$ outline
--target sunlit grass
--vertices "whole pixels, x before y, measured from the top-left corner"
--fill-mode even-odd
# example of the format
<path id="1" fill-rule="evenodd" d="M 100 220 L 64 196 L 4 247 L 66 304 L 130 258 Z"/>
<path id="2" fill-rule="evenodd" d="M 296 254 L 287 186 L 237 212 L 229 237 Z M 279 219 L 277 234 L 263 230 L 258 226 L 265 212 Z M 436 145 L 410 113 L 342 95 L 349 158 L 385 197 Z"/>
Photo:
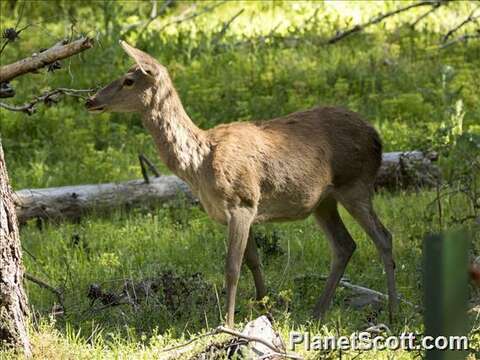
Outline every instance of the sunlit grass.
<path id="1" fill-rule="evenodd" d="M 224 309 L 223 278 L 224 271 L 225 227 L 212 223 L 201 210 L 180 207 L 162 209 L 149 213 L 119 214 L 110 219 L 88 218 L 77 224 L 47 225 L 41 232 L 32 224 L 22 229 L 23 245 L 30 255 L 25 254 L 25 264 L 28 272 L 64 288 L 66 316 L 58 318 L 55 324 L 49 324 L 43 315 L 35 317 L 44 325 L 34 332 L 33 341 L 37 352 L 47 358 L 52 346 L 61 350 L 63 358 L 89 356 L 101 358 L 113 356 L 154 357 L 164 348 L 221 324 L 218 306 Z M 337 333 L 347 335 L 368 327 L 369 309 L 353 310 L 346 303 L 352 293 L 339 287 L 333 306 L 322 326 L 311 320 L 311 310 L 324 285 L 316 277 L 328 274 L 330 253 L 326 239 L 311 219 L 301 222 L 257 226 L 256 232 L 270 235 L 276 231 L 282 253 L 269 255 L 262 252 L 265 274 L 270 295 L 267 305 L 276 321 L 275 325 L 287 340 L 290 329 L 305 329 L 315 333 Z M 422 240 L 425 234 L 440 229 L 434 193 L 424 192 L 417 194 L 379 194 L 374 202 L 381 218 L 393 234 L 397 264 L 398 290 L 404 298 L 417 305 L 422 305 L 421 280 L 421 256 Z M 157 276 L 167 268 L 185 276 L 200 272 L 203 279 L 211 285 L 211 293 L 218 289 L 220 303 L 208 300 L 181 310 L 173 320 L 162 303 L 149 301 L 136 309 L 126 305 L 89 313 L 90 301 L 87 297 L 89 285 L 97 283 L 108 289 L 120 289 L 125 279 L 140 280 Z M 358 248 L 350 263 L 345 276 L 354 283 L 385 292 L 385 276 L 373 244 L 349 215 L 342 211 L 342 215 L 351 234 L 358 244 Z M 262 310 L 252 303 L 254 289 L 248 269 L 243 269 L 238 296 L 237 326 L 261 314 Z M 422 333 L 422 314 L 408 305 L 402 305 L 397 322 L 390 328 L 394 334 L 407 331 Z M 39 314 L 48 314 L 56 300 L 54 295 L 28 282 L 28 294 L 34 311 Z M 461 197 L 452 202 L 444 200 L 444 222 L 467 205 Z M 377 323 L 387 323 L 386 311 L 381 311 Z M 200 341 L 195 349 L 200 350 L 209 340 Z M 411 358 L 406 352 L 403 358 Z"/>

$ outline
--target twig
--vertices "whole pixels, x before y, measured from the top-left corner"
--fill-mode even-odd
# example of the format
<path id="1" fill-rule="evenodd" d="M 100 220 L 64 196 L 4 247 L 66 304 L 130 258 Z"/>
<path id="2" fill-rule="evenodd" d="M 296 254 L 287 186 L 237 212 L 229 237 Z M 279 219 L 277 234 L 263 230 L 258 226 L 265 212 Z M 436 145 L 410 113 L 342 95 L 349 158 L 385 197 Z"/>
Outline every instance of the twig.
<path id="1" fill-rule="evenodd" d="M 159 353 L 164 353 L 174 351 L 189 345 L 194 342 L 198 340 L 209 336 L 213 336 L 217 334 L 218 334 L 217 329 L 215 329 L 211 331 L 201 335 L 195 337 L 191 339 L 184 343 L 167 348 L 160 351 Z"/>
<path id="2" fill-rule="evenodd" d="M 316 19 L 318 13 L 320 9 L 320 7 L 317 7 L 314 12 L 310 17 L 305 20 L 303 27 L 304 27 L 309 24 L 309 23 L 315 19 Z"/>
<path id="3" fill-rule="evenodd" d="M 158 1 L 154 0 L 152 2 L 152 9 L 149 18 L 144 24 L 143 26 L 139 32 L 139 36 L 140 36 L 144 33 L 151 23 L 157 19 L 160 15 L 164 14 L 173 1 L 174 0 L 165 0 L 162 5 L 159 11 L 157 11 L 157 2 Z"/>
<path id="4" fill-rule="evenodd" d="M 24 277 L 28 280 L 36 284 L 41 287 L 50 291 L 56 295 L 57 299 L 63 310 L 65 312 L 63 292 L 60 289 L 56 288 L 42 280 L 31 275 L 27 273 L 24 273 Z"/>
<path id="5" fill-rule="evenodd" d="M 142 156 L 142 154 L 139 154 L 138 158 L 139 160 L 142 176 L 145 182 L 145 183 L 149 184 L 150 182 L 148 175 L 147 170 L 144 163 Z"/>
<path id="6" fill-rule="evenodd" d="M 280 283 L 278 287 L 279 289 L 282 288 L 282 287 L 284 283 L 287 279 L 287 276 L 286 276 L 289 270 L 290 266 L 291 257 L 290 244 L 290 238 L 288 238 L 287 241 L 287 259 L 285 267 L 283 271 Z"/>
<path id="7" fill-rule="evenodd" d="M 362 286 L 354 284 L 347 280 L 341 279 L 339 282 L 339 286 L 349 289 L 358 294 L 362 294 L 371 295 L 375 296 L 384 300 L 388 300 L 388 295 L 378 291 Z M 399 296 L 398 295 L 398 300 L 414 308 L 419 308 L 419 306 L 412 303 L 406 300 Z M 326 281 L 328 277 L 326 276 L 320 276 L 312 275 L 313 277 L 323 281 Z"/>
<path id="8" fill-rule="evenodd" d="M 154 177 L 160 177 L 161 175 L 161 174 L 155 166 L 144 154 L 140 154 L 139 157 L 140 162 L 145 164 L 147 165 L 149 170 L 156 176 Z"/>
<path id="9" fill-rule="evenodd" d="M 23 112 L 29 115 L 33 114 L 35 111 L 35 107 L 39 102 L 43 102 L 47 104 L 51 104 L 57 102 L 57 97 L 61 95 L 78 96 L 83 96 L 80 94 L 86 94 L 90 93 L 94 91 L 94 89 L 75 89 L 59 88 L 47 92 L 42 95 L 38 96 L 29 102 L 19 106 L 16 106 L 0 102 L 0 107 L 10 111 Z"/>
<path id="10" fill-rule="evenodd" d="M 465 42 L 471 39 L 476 39 L 480 38 L 480 33 L 476 34 L 466 34 L 459 37 L 442 45 L 438 48 L 443 49 L 444 49 L 461 42 Z"/>
<path id="11" fill-rule="evenodd" d="M 327 44 L 333 44 L 339 41 L 348 36 L 361 31 L 370 26 L 378 23 L 387 18 L 409 10 L 415 8 L 425 6 L 435 6 L 439 2 L 427 1 L 423 1 L 406 6 L 396 9 L 396 10 L 381 14 L 376 17 L 365 23 L 356 25 L 349 29 L 342 31 L 338 33 L 334 36 L 326 41 Z"/>
<path id="12" fill-rule="evenodd" d="M 214 38 L 212 42 L 214 44 L 218 43 L 225 34 L 229 27 L 233 22 L 233 21 L 241 15 L 245 10 L 243 7 L 240 11 L 239 11 L 232 17 L 227 21 L 224 24 L 222 28 Z"/>
<path id="13" fill-rule="evenodd" d="M 339 285 L 341 286 L 349 289 L 360 294 L 367 294 L 376 296 L 385 300 L 388 300 L 388 295 L 385 294 L 375 290 L 358 285 L 353 284 L 345 280 L 340 280 Z M 418 306 L 398 296 L 398 300 L 406 304 L 415 308 L 418 308 Z"/>
<path id="14" fill-rule="evenodd" d="M 187 16 L 179 18 L 175 18 L 175 19 L 163 25 L 159 30 L 160 32 L 166 28 L 174 24 L 178 24 L 183 22 L 186 21 L 191 20 L 203 14 L 211 11 L 228 1 L 224 0 L 208 7 L 205 7 L 199 11 Z"/>
<path id="15" fill-rule="evenodd" d="M 143 176 L 145 183 L 149 184 L 150 182 L 148 175 L 146 165 L 150 171 L 156 176 L 154 177 L 160 177 L 161 175 L 160 173 L 153 163 L 143 154 L 139 154 L 138 157 L 140 163 L 142 176 Z"/>
<path id="16" fill-rule="evenodd" d="M 442 4 L 446 2 L 447 1 L 438 1 L 433 7 L 420 16 L 410 25 L 413 30 L 424 18 L 425 18 L 432 13 L 439 9 Z"/>
<path id="17" fill-rule="evenodd" d="M 457 31 L 464 26 L 470 22 L 472 22 L 479 18 L 480 18 L 480 15 L 474 16 L 475 13 L 480 7 L 476 7 L 465 20 L 464 20 L 456 26 L 447 32 L 442 39 L 442 42 L 445 43 L 448 39 L 451 36 Z"/>
<path id="18" fill-rule="evenodd" d="M 249 342 L 257 342 L 262 344 L 269 348 L 273 352 L 268 355 L 275 355 L 287 358 L 299 360 L 304 358 L 295 354 L 284 352 L 279 349 L 272 344 L 262 338 L 249 336 L 237 331 L 227 328 L 223 326 L 219 326 L 211 331 L 201 335 L 195 337 L 182 344 L 177 345 L 160 351 L 160 353 L 165 353 L 180 349 L 185 347 L 200 339 L 210 336 L 214 336 L 223 333 L 237 337 L 241 339 L 247 340 Z"/>
<path id="19" fill-rule="evenodd" d="M 379 324 L 371 326 L 364 330 L 366 332 L 374 333 L 378 333 L 385 332 L 391 334 L 391 332 L 390 328 L 386 325 L 382 323 Z"/>
<path id="20" fill-rule="evenodd" d="M 440 232 L 443 228 L 443 213 L 441 199 L 440 184 L 438 180 L 436 183 L 436 200 L 438 212 L 439 220 L 439 222 Z"/>
<path id="21" fill-rule="evenodd" d="M 217 288 L 215 282 L 213 285 L 216 297 L 217 306 L 219 313 L 219 318 L 220 322 L 222 322 L 224 321 L 222 313 L 221 304 L 220 306 L 220 301 Z"/>
<path id="22" fill-rule="evenodd" d="M 4 66 L 0 67 L 0 83 L 8 81 L 26 73 L 32 72 L 46 66 L 54 63 L 57 61 L 74 55 L 92 47 L 93 45 L 93 39 L 84 37 L 70 43 L 66 43 L 62 42 L 42 52 L 33 54 L 32 56 Z"/>

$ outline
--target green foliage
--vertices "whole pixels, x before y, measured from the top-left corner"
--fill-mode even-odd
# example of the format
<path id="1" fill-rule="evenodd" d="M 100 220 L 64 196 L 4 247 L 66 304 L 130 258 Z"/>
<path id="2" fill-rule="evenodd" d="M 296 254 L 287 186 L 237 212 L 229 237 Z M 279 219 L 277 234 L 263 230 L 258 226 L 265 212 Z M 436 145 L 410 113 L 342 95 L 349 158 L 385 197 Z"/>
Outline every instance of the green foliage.
<path id="1" fill-rule="evenodd" d="M 118 214 L 108 219 L 90 217 L 77 224 L 47 224 L 41 232 L 32 224 L 23 228 L 21 234 L 23 246 L 29 252 L 24 255 L 25 266 L 30 273 L 64 289 L 66 314 L 57 318 L 55 325 L 63 333 L 74 335 L 62 356 L 72 353 L 75 343 L 86 354 L 87 341 L 93 341 L 95 352 L 105 347 L 110 351 L 139 352 L 137 346 L 145 346 L 149 356 L 154 356 L 161 348 L 182 340 L 184 333 L 200 333 L 219 324 L 223 315 L 225 295 L 223 289 L 225 228 L 208 220 L 206 214 L 197 209 L 180 208 L 175 211 L 184 211 L 189 217 L 188 226 L 181 226 L 173 219 L 170 208 L 164 208 L 149 214 L 140 213 Z M 313 220 L 303 222 L 263 225 L 255 228 L 255 234 L 284 251 L 271 254 L 271 246 L 261 248 L 269 296 L 259 304 L 253 300 L 255 294 L 250 272 L 244 267 L 240 281 L 238 299 L 238 321 L 243 323 L 267 311 L 272 315 L 285 338 L 292 327 L 299 329 L 304 327 L 314 333 L 330 331 L 348 334 L 365 327 L 368 321 L 379 323 L 388 321 L 385 308 L 373 317 L 369 308 L 354 310 L 348 306 L 353 293 L 340 287 L 325 321 L 323 330 L 310 318 L 313 307 L 325 284 L 321 279 L 329 269 L 329 250 L 327 242 Z M 382 194 L 376 197 L 375 205 L 382 219 L 394 235 L 398 285 L 402 297 L 417 305 L 422 305 L 421 280 L 422 267 L 421 262 L 422 240 L 424 233 L 439 230 L 434 191 L 415 194 L 402 193 L 397 196 Z M 359 246 L 344 276 L 353 283 L 384 292 L 384 275 L 373 244 L 353 219 L 342 210 L 341 216 Z M 160 278 L 170 272 L 169 281 L 163 284 L 173 291 L 173 298 L 166 297 L 165 289 L 158 289 L 137 306 L 123 305 L 103 308 L 96 303 L 93 307 L 87 295 L 91 284 L 100 284 L 103 288 L 118 290 L 127 282 L 136 282 Z M 403 304 L 398 315 L 401 320 L 390 327 L 393 333 L 408 331 L 422 333 L 422 314 L 410 306 Z M 49 314 L 56 298 L 49 292 L 27 281 L 30 302 L 39 314 Z M 443 218 L 448 219 L 468 210 L 468 200 L 464 195 L 442 200 Z M 478 256 L 480 250 L 476 246 L 471 255 Z M 410 354 L 401 352 L 397 355 L 408 359 Z M 44 340 L 47 349 L 53 344 Z M 473 320 L 473 327 L 478 326 L 478 320 Z M 477 232 L 475 244 L 480 240 Z"/>
<path id="2" fill-rule="evenodd" d="M 122 38 L 153 54 L 169 70 L 189 116 L 200 126 L 207 129 L 224 122 L 271 118 L 318 105 L 340 105 L 359 112 L 380 131 L 386 151 L 421 149 L 438 151 L 446 185 L 436 192 L 381 194 L 375 203 L 383 220 L 394 235 L 399 287 L 402 296 L 415 304 L 421 304 L 420 273 L 421 240 L 425 233 L 461 223 L 473 228 L 469 219 L 480 211 L 478 201 L 480 162 L 480 58 L 478 42 L 463 43 L 441 50 L 436 47 L 442 35 L 470 13 L 474 6 L 471 2 L 449 2 L 412 29 L 410 25 L 425 9 L 409 11 L 327 47 L 321 42 L 342 29 L 404 4 L 397 2 L 328 2 L 258 1 L 226 2 L 193 19 L 163 28 L 169 21 L 196 12 L 215 3 L 175 1 L 144 31 L 142 22 L 150 16 L 151 2 L 54 0 L 47 2 L 0 2 L 0 30 L 14 26 L 23 11 L 20 27 L 32 23 L 16 42 L 8 44 L 1 56 L 3 65 L 55 44 L 61 38 L 86 34 L 97 38 L 97 45 L 87 52 L 62 62 L 64 68 L 53 73 L 28 74 L 11 82 L 18 94 L 11 102 L 21 104 L 51 87 L 86 88 L 102 86 L 124 73 L 131 61 L 116 43 Z M 140 211 L 103 218 L 90 217 L 77 224 L 49 224 L 41 231 L 30 224 L 21 230 L 27 271 L 65 288 L 66 315 L 54 321 L 47 320 L 56 298 L 29 282 L 29 300 L 40 319 L 32 338 L 41 358 L 153 358 L 164 348 L 188 339 L 191 332 L 204 332 L 220 323 L 219 305 L 223 310 L 224 228 L 211 222 L 198 208 L 187 208 L 181 198 L 177 202 L 150 214 Z M 144 152 L 165 173 L 169 171 L 159 161 L 152 142 L 136 114 L 116 114 L 88 115 L 80 98 L 65 98 L 51 108 L 41 104 L 32 117 L 0 109 L 0 131 L 12 183 L 15 189 L 126 180 L 140 177 L 137 155 Z M 241 277 L 238 319 L 250 319 L 269 308 L 285 338 L 291 328 L 329 335 L 350 333 L 365 328 L 372 315 L 366 310 L 354 311 L 346 306 L 351 294 L 345 289 L 338 289 L 332 309 L 323 325 L 310 321 L 310 311 L 324 285 L 318 277 L 329 270 L 328 244 L 311 220 L 299 223 L 260 226 L 255 229 L 263 256 L 270 295 L 261 306 L 253 300 L 253 288 L 249 273 Z M 90 284 L 97 283 L 108 289 L 119 289 L 124 282 L 155 278 L 169 270 L 177 284 L 201 272 L 200 290 L 175 309 L 166 307 L 161 296 L 135 307 L 123 305 L 92 312 L 87 294 Z M 374 246 L 348 215 L 341 213 L 360 247 L 345 275 L 355 283 L 383 291 L 384 279 Z M 404 305 L 400 313 L 400 321 L 391 329 L 396 333 L 408 331 L 422 332 L 421 315 Z M 223 26 L 242 7 L 246 11 L 233 22 L 222 37 L 218 35 Z M 390 354 L 396 358 L 412 358 L 413 354 L 405 352 Z M 480 249 L 474 244 L 471 255 L 478 256 Z M 375 321 L 387 321 L 383 311 Z M 472 327 L 478 326 L 478 320 L 472 320 Z M 207 342 L 199 341 L 198 350 Z"/>
<path id="3" fill-rule="evenodd" d="M 103 33 L 96 48 L 63 63 L 66 69 L 43 75 L 27 75 L 12 82 L 18 94 L 15 100 L 20 102 L 50 86 L 85 88 L 106 84 L 126 70 L 130 61 L 116 43 L 119 37 L 124 37 L 156 56 L 170 71 L 188 113 L 198 125 L 205 128 L 236 120 L 267 119 L 317 105 L 342 105 L 358 111 L 379 128 L 387 150 L 430 149 L 438 142 L 438 131 L 447 127 L 455 116 L 455 105 L 462 104 L 462 121 L 464 131 L 478 131 L 480 113 L 478 93 L 479 73 L 478 47 L 473 44 L 460 45 L 446 50 L 431 49 L 439 34 L 426 28 L 420 33 L 400 25 L 397 33 L 369 32 L 355 35 L 333 46 L 319 46 L 318 41 L 344 25 L 345 19 L 333 18 L 325 4 L 318 8 L 329 16 L 327 21 L 305 21 L 313 12 L 312 6 L 284 4 L 244 4 L 247 10 L 217 43 L 213 41 L 221 26 L 208 21 L 222 15 L 226 18 L 240 6 L 229 4 L 220 6 L 213 12 L 159 32 L 158 27 L 163 20 L 151 24 L 150 30 L 139 35 L 139 27 L 122 32 L 123 19 L 133 23 L 141 18 L 128 3 L 105 2 L 102 6 L 71 6 L 69 2 L 59 1 L 59 5 L 68 18 L 78 19 L 73 30 L 81 33 L 102 23 Z M 8 162 L 15 170 L 11 176 L 15 188 L 119 180 L 139 176 L 136 158 L 140 151 L 154 158 L 155 150 L 137 115 L 120 114 L 93 116 L 84 111 L 82 102 L 75 99 L 66 99 L 51 109 L 40 106 L 38 112 L 30 117 L 1 110 L 0 127 Z M 7 62 L 52 44 L 52 37 L 69 36 L 71 30 L 45 16 L 41 5 L 32 9 L 28 2 L 25 9 L 37 14 L 42 23 L 37 32 L 27 29 L 20 40 L 7 46 L 2 57 Z M 266 36 L 276 24 L 268 25 L 281 14 L 291 20 L 289 27 L 282 26 L 277 29 L 278 36 Z M 253 29 L 244 22 L 248 14 L 269 19 Z M 168 9 L 169 13 L 185 11 L 187 4 L 182 3 Z M 2 29 L 15 23 L 11 20 L 2 21 Z M 461 11 L 461 5 L 451 4 L 451 11 Z M 148 11 L 146 4 L 138 9 L 140 14 Z M 366 19 L 369 11 L 360 14 Z"/>

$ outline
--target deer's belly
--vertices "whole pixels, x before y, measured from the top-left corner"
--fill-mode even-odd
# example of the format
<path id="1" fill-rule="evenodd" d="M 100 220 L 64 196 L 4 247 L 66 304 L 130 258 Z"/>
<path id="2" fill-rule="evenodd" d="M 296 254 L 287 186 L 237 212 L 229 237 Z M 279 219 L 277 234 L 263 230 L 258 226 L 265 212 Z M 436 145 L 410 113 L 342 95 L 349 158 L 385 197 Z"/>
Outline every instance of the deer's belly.
<path id="1" fill-rule="evenodd" d="M 253 223 L 258 223 L 276 221 L 287 221 L 300 220 L 309 216 L 323 199 L 330 193 L 331 187 L 327 186 L 314 190 L 302 192 L 288 193 L 289 192 L 263 194 L 257 206 L 257 214 Z M 228 205 L 225 199 L 223 199 L 214 192 L 207 189 L 199 189 L 196 194 L 209 217 L 222 224 L 228 224 Z"/>
<path id="2" fill-rule="evenodd" d="M 255 221 L 257 223 L 273 221 L 288 221 L 299 220 L 303 219 L 307 217 L 312 213 L 315 208 L 318 201 L 309 203 L 304 203 L 300 204 L 293 202 L 286 201 L 282 202 L 274 203 L 270 202 L 265 204 L 260 204 Z"/>
<path id="3" fill-rule="evenodd" d="M 315 190 L 301 192 L 297 192 L 293 195 L 290 193 L 285 193 L 265 194 L 260 202 L 258 206 L 257 215 L 255 222 L 286 221 L 300 220 L 306 218 L 315 210 L 318 205 L 332 190 L 328 187 L 318 188 Z"/>

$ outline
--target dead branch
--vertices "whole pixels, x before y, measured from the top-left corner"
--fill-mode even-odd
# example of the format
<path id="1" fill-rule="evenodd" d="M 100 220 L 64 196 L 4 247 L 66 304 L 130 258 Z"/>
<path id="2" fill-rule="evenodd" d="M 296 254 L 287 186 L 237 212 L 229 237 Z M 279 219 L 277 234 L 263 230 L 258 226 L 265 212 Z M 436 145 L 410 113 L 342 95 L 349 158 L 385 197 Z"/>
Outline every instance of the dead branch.
<path id="1" fill-rule="evenodd" d="M 186 347 L 194 342 L 209 336 L 215 336 L 223 333 L 226 334 L 237 337 L 239 339 L 245 340 L 250 343 L 256 342 L 261 344 L 271 350 L 267 355 L 271 357 L 272 356 L 277 356 L 281 358 L 290 359 L 301 360 L 304 358 L 296 354 L 289 353 L 278 348 L 274 345 L 262 338 L 254 336 L 247 335 L 244 333 L 222 326 L 218 326 L 218 327 L 211 331 L 200 335 L 193 338 L 182 344 L 177 345 L 163 350 L 160 352 L 163 354 L 171 352 L 176 351 L 174 355 L 177 356 L 192 349 L 189 347 L 179 351 L 178 350 Z M 167 357 L 164 356 L 160 358 L 172 358 L 167 355 Z M 259 359 L 264 357 L 258 357 Z"/>
<path id="2" fill-rule="evenodd" d="M 339 285 L 350 290 L 351 290 L 356 293 L 359 294 L 371 295 L 383 300 L 388 300 L 388 295 L 385 294 L 375 290 L 362 286 L 350 283 L 350 282 L 342 279 L 341 281 L 340 279 Z M 418 308 L 418 306 L 404 299 L 399 296 L 398 300 L 414 308 Z M 326 281 L 326 276 L 325 279 Z"/>
<path id="3" fill-rule="evenodd" d="M 475 12 L 480 8 L 480 6 L 478 7 L 477 7 L 473 10 L 472 11 L 469 16 L 456 26 L 448 31 L 444 36 L 442 39 L 443 44 L 444 43 L 456 32 L 464 26 L 471 22 L 475 22 L 479 17 L 480 19 L 480 15 L 474 16 Z"/>
<path id="4" fill-rule="evenodd" d="M 159 30 L 160 32 L 166 28 L 172 25 L 181 23 L 187 21 L 191 20 L 203 14 L 213 11 L 213 10 L 221 5 L 225 4 L 228 1 L 224 0 L 223 0 L 211 6 L 205 7 L 198 11 L 186 16 L 182 16 L 174 18 L 172 21 L 168 22 L 162 26 Z M 191 7 L 195 7 L 195 5 Z"/>
<path id="5" fill-rule="evenodd" d="M 59 288 L 55 288 L 55 287 L 36 277 L 30 274 L 26 273 L 24 273 L 24 277 L 28 280 L 45 289 L 48 290 L 54 294 L 57 298 L 59 304 L 62 308 L 63 311 L 65 311 L 64 304 L 64 295 L 63 291 Z"/>
<path id="6" fill-rule="evenodd" d="M 472 39 L 476 39 L 480 38 L 480 30 L 479 28 L 478 33 L 474 34 L 466 34 L 456 38 L 444 44 L 439 47 L 440 49 L 444 49 L 449 47 L 458 43 L 465 42 Z"/>
<path id="7" fill-rule="evenodd" d="M 351 283 L 349 280 L 342 278 L 339 282 L 339 286 L 343 287 L 350 290 L 358 295 L 367 295 L 372 296 L 379 300 L 384 301 L 388 301 L 388 295 L 378 291 L 362 286 Z M 398 296 L 398 300 L 416 309 L 420 307 L 404 299 L 400 296 Z M 308 275 L 308 277 L 320 280 L 321 281 L 326 281 L 329 277 L 322 275 Z"/>
<path id="8" fill-rule="evenodd" d="M 84 37 L 70 43 L 63 41 L 44 51 L 39 53 L 35 53 L 30 57 L 17 61 L 17 62 L 0 67 L 0 83 L 12 80 L 16 77 L 39 69 L 54 63 L 59 60 L 67 58 L 92 47 L 93 45 L 93 39 L 86 37 Z"/>
<path id="9" fill-rule="evenodd" d="M 216 329 L 216 333 L 223 333 L 244 339 L 250 342 L 256 342 L 260 343 L 264 345 L 276 353 L 279 353 L 281 350 L 277 348 L 277 347 L 261 338 L 249 336 L 242 333 L 226 327 L 222 326 L 218 326 Z"/>
<path id="10" fill-rule="evenodd" d="M 150 183 L 147 171 L 147 167 L 157 178 L 161 175 L 160 173 L 153 163 L 143 154 L 139 154 L 138 158 L 140 163 L 142 176 L 147 184 L 149 184 Z"/>
<path id="11" fill-rule="evenodd" d="M 10 111 L 21 112 L 31 115 L 36 111 L 36 105 L 39 103 L 43 103 L 48 106 L 54 104 L 59 101 L 59 97 L 63 95 L 74 96 L 78 96 L 82 97 L 82 95 L 91 93 L 95 91 L 95 89 L 75 89 L 60 88 L 52 90 L 46 92 L 42 95 L 38 96 L 29 102 L 22 105 L 17 106 L 4 103 L 0 102 L 0 107 Z"/>
<path id="12" fill-rule="evenodd" d="M 411 28 L 414 29 L 421 21 L 434 12 L 439 9 L 443 2 L 439 1 L 430 9 L 428 10 L 417 18 L 411 25 L 410 23 Z"/>
<path id="13" fill-rule="evenodd" d="M 403 7 L 397 9 L 377 16 L 373 18 L 369 21 L 362 24 L 356 25 L 349 29 L 342 31 L 338 32 L 337 34 L 326 41 L 327 44 L 333 44 L 352 34 L 362 31 L 366 28 L 370 26 L 378 23 L 389 17 L 396 15 L 414 8 L 426 6 L 439 6 L 437 1 L 422 1 L 417 3 L 416 3 Z"/>
<path id="14" fill-rule="evenodd" d="M 243 7 L 240 11 L 239 11 L 227 21 L 225 22 L 222 28 L 214 38 L 212 42 L 214 44 L 218 43 L 221 39 L 226 33 L 229 27 L 233 22 L 233 21 L 241 15 L 245 10 Z"/>
<path id="15" fill-rule="evenodd" d="M 217 334 L 216 329 L 215 329 L 211 331 L 192 338 L 184 343 L 167 348 L 160 351 L 159 354 L 163 354 L 175 351 L 177 352 L 173 354 L 176 358 L 177 357 L 183 353 L 184 353 L 191 350 L 191 347 L 185 348 L 189 345 L 203 338 L 216 335 Z M 164 356 L 160 356 L 160 359 L 171 358 L 171 356 L 167 356 L 167 358 L 164 354 Z M 175 350 L 180 350 L 179 352 Z"/>
<path id="16" fill-rule="evenodd" d="M 161 6 L 159 11 L 157 11 L 157 2 L 158 1 L 154 0 L 152 2 L 152 8 L 150 14 L 150 15 L 147 21 L 143 22 L 143 26 L 139 32 L 139 36 L 148 28 L 150 24 L 154 21 L 160 16 L 165 13 L 168 7 L 172 4 L 173 0 L 165 0 Z M 138 24 L 134 26 L 138 26 L 140 24 Z"/>

